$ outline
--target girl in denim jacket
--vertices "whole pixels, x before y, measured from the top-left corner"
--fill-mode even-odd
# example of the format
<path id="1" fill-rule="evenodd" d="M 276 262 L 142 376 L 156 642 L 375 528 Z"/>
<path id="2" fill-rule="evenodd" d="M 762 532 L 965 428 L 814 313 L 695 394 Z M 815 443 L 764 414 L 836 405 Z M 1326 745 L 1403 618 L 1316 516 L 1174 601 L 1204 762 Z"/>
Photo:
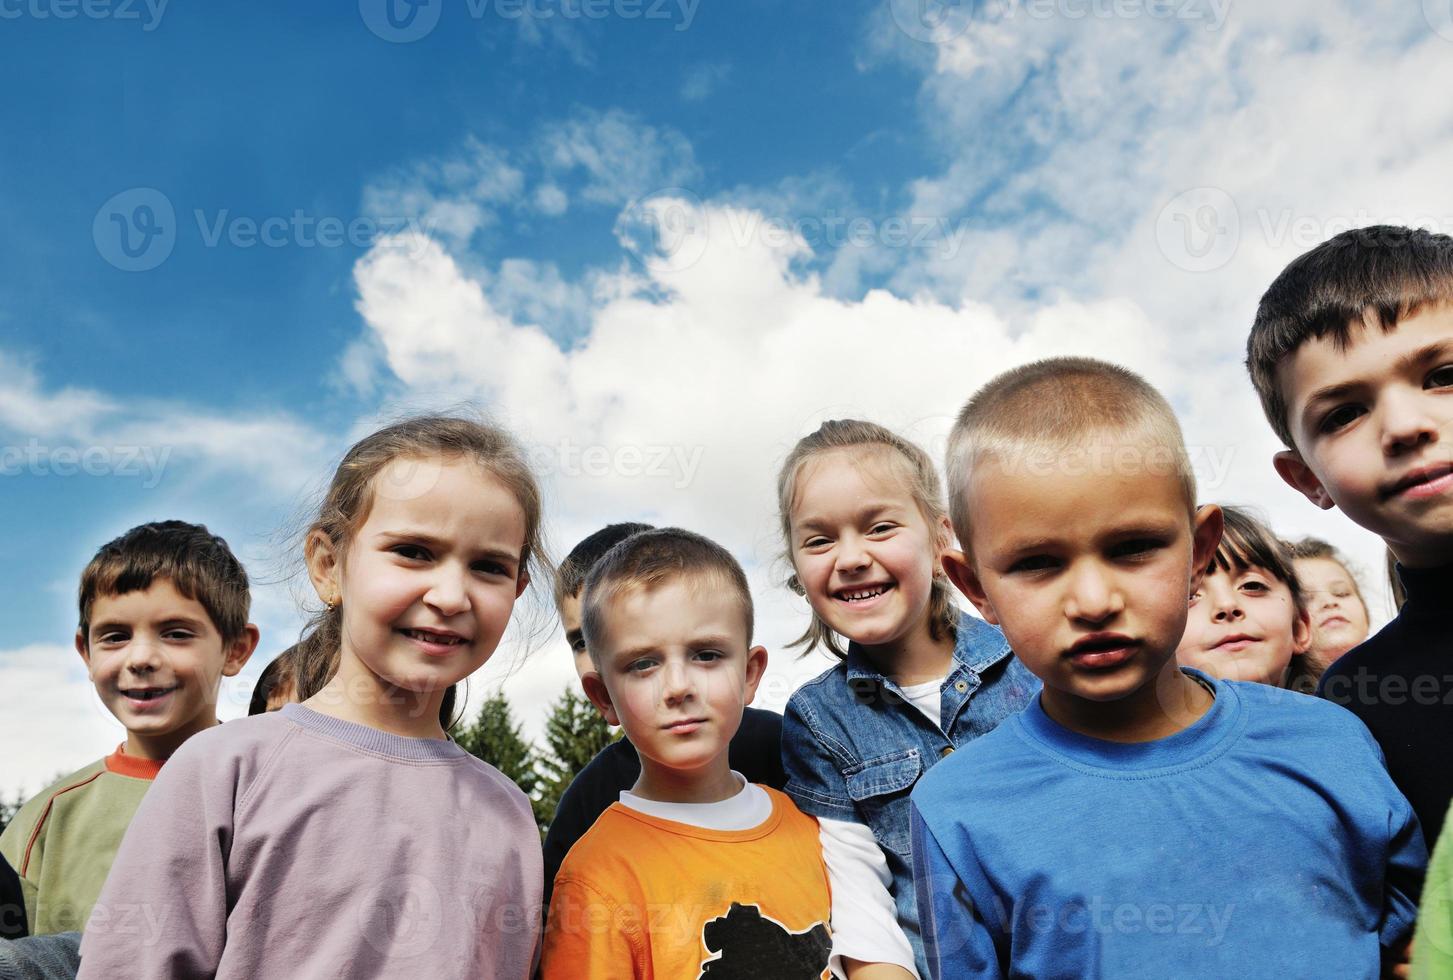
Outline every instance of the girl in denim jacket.
<path id="1" fill-rule="evenodd" d="M 778 475 L 781 528 L 793 574 L 787 584 L 811 604 L 812 624 L 795 645 L 827 648 L 840 663 L 793 693 L 784 715 L 783 748 L 788 793 L 803 811 L 818 817 L 832 888 L 835 965 L 849 977 L 927 977 L 913 884 L 909 836 L 909 794 L 920 775 L 956 747 L 990 730 L 1037 694 L 1040 682 L 1015 658 L 999 630 L 959 609 L 939 561 L 952 539 L 933 463 L 922 449 L 872 422 L 829 421 L 797 444 Z"/>

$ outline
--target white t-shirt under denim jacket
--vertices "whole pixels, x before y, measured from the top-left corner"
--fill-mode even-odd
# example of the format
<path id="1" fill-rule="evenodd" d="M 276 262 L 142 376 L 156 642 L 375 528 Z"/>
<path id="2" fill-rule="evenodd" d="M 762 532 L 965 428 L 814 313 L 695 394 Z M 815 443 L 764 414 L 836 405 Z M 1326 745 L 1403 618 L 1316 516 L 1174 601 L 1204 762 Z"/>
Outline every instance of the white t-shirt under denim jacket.
<path id="1" fill-rule="evenodd" d="M 784 713 L 783 750 L 787 793 L 801 810 L 818 818 L 833 895 L 834 957 L 897 964 L 927 977 L 912 877 L 909 794 L 921 775 L 957 747 L 989 731 L 1030 703 L 1040 690 L 1040 681 L 1014 656 L 1000 630 L 966 612 L 960 615 L 951 670 L 941 681 L 905 689 L 881 674 L 852 643 L 845 660 L 794 692 Z"/>

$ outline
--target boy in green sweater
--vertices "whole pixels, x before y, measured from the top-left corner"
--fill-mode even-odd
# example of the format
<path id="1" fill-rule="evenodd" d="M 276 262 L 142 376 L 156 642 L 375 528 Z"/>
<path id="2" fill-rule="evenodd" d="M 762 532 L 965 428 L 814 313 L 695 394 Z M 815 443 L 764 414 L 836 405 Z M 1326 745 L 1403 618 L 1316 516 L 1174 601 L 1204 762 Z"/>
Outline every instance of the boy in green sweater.
<path id="1" fill-rule="evenodd" d="M 79 593 L 79 625 L 74 642 L 102 702 L 127 730 L 127 738 L 112 754 L 54 783 L 23 806 L 0 837 L 0 853 L 18 873 L 31 935 L 80 930 L 86 923 L 133 813 L 165 760 L 191 735 L 218 724 L 216 707 L 221 678 L 238 674 L 258 643 L 258 628 L 248 621 L 250 597 L 246 573 L 223 539 L 199 525 L 168 521 L 137 526 L 101 548 L 83 571 Z"/>

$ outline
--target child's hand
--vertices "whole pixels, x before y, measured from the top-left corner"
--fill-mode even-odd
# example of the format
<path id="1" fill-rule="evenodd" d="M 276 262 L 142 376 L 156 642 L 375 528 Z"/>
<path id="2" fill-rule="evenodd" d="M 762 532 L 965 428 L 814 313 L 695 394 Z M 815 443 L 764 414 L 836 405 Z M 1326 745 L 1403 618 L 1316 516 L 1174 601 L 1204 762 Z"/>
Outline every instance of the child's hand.
<path id="1" fill-rule="evenodd" d="M 914 980 L 914 974 L 898 965 L 881 963 L 865 963 L 861 961 L 845 957 L 842 961 L 848 980 Z"/>
<path id="2" fill-rule="evenodd" d="M 1412 937 L 1410 936 L 1401 946 L 1391 951 L 1384 957 L 1383 970 L 1383 976 L 1397 980 L 1407 980 L 1410 976 L 1410 963 L 1412 947 Z"/>

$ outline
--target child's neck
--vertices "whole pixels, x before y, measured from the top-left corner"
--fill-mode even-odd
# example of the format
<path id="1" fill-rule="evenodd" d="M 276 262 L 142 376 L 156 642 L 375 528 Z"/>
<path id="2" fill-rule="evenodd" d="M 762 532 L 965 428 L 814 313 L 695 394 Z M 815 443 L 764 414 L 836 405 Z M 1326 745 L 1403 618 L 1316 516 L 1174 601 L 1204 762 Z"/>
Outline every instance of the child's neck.
<path id="1" fill-rule="evenodd" d="M 720 803 L 737 795 L 743 789 L 730 769 L 727 753 L 723 752 L 719 757 L 707 766 L 697 770 L 678 770 L 669 768 L 643 757 L 641 774 L 630 792 L 643 799 L 667 803 L 700 804 Z"/>
<path id="2" fill-rule="evenodd" d="M 1080 735 L 1118 743 L 1142 743 L 1163 739 L 1186 729 L 1202 717 L 1214 703 L 1214 697 L 1200 682 L 1182 671 L 1173 656 L 1155 678 L 1124 699 L 1102 702 L 1074 696 L 1046 686 L 1041 693 L 1041 705 L 1048 716 L 1062 726 Z"/>
<path id="3" fill-rule="evenodd" d="M 926 615 L 912 631 L 900 639 L 889 643 L 875 646 L 860 645 L 863 654 L 881 673 L 900 686 L 910 686 L 941 679 L 949 673 L 952 667 L 955 642 L 953 635 L 934 638 Z"/>
<path id="4" fill-rule="evenodd" d="M 133 758 L 154 761 L 165 761 L 188 739 L 199 732 L 215 726 L 219 723 L 214 711 L 209 711 L 182 727 L 162 735 L 146 735 L 128 730 L 123 750 L 126 755 Z"/>
<path id="5" fill-rule="evenodd" d="M 305 707 L 325 715 L 403 737 L 442 739 L 447 736 L 439 722 L 439 711 L 446 691 L 417 692 L 395 687 L 376 675 L 355 658 L 344 653 L 336 674 L 323 689 L 303 703 Z"/>

